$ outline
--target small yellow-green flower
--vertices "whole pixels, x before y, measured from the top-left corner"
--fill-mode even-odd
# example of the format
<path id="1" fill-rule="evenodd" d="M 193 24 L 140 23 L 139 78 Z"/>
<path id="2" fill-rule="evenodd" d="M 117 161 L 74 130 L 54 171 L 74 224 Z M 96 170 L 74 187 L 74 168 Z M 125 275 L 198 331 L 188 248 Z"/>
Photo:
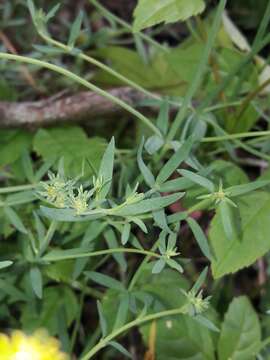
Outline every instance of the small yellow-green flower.
<path id="1" fill-rule="evenodd" d="M 27 335 L 20 331 L 15 331 L 9 336 L 4 334 L 0 334 L 0 356 L 1 360 L 68 360 L 68 356 L 60 351 L 59 342 L 55 338 L 49 337 L 47 333 L 43 331 L 39 331 L 30 336 Z"/>

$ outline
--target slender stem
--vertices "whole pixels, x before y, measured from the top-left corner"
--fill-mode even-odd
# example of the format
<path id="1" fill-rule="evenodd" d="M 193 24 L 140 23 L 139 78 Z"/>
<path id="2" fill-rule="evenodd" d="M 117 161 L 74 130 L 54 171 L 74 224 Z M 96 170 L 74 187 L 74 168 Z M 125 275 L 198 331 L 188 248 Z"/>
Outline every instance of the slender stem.
<path id="1" fill-rule="evenodd" d="M 55 40 L 48 36 L 44 33 L 40 31 L 39 32 L 40 36 L 42 37 L 44 41 L 57 47 L 60 48 L 66 52 L 71 54 L 92 64 L 96 66 L 117 78 L 121 81 L 143 93 L 149 97 L 159 100 L 162 100 L 162 97 L 149 91 L 145 89 L 141 86 L 133 81 L 122 75 L 108 66 L 94 58 L 85 54 L 81 52 L 78 52 L 72 53 L 73 48 L 70 47 L 60 42 Z"/>
<path id="2" fill-rule="evenodd" d="M 181 124 L 185 117 L 190 103 L 197 90 L 201 83 L 203 75 L 206 70 L 210 53 L 211 53 L 221 20 L 224 9 L 225 8 L 226 0 L 221 0 L 218 7 L 215 17 L 206 45 L 196 72 L 194 77 L 190 84 L 185 97 L 182 105 L 174 121 L 168 134 L 168 141 L 173 140 Z"/>
<path id="3" fill-rule="evenodd" d="M 138 254 L 147 255 L 151 257 L 161 258 L 163 256 L 151 251 L 143 250 L 132 248 L 115 248 L 113 249 L 109 249 L 92 252 L 78 253 L 79 254 L 73 253 L 69 253 L 69 250 L 66 250 L 66 254 L 65 255 L 65 250 L 63 251 L 53 251 L 49 253 L 42 258 L 43 261 L 57 261 L 61 260 L 72 259 L 88 257 L 102 256 L 102 255 L 118 253 L 134 253 Z M 77 250 L 82 251 L 82 248 Z M 76 249 L 72 249 L 73 252 Z"/>
<path id="4" fill-rule="evenodd" d="M 108 9 L 101 5 L 98 1 L 94 0 L 89 0 L 95 7 L 103 13 L 103 15 L 109 19 L 111 19 L 125 28 L 131 33 L 133 32 L 132 26 L 128 23 L 114 14 L 109 11 Z M 163 51 L 168 52 L 168 48 L 160 44 L 149 36 L 145 34 L 142 32 L 136 32 L 136 35 Z"/>
<path id="5" fill-rule="evenodd" d="M 136 326 L 138 326 L 150 321 L 151 321 L 165 317 L 178 315 L 185 314 L 187 310 L 187 309 L 186 305 L 182 306 L 182 307 L 175 309 L 162 311 L 154 314 L 147 315 L 143 317 L 140 317 L 132 321 L 117 329 L 111 333 L 107 336 L 103 338 L 88 352 L 83 356 L 79 359 L 82 360 L 88 360 L 92 358 L 97 352 L 108 345 L 108 343 L 117 337 L 124 332 Z"/>
<path id="6" fill-rule="evenodd" d="M 35 188 L 38 185 L 36 184 L 28 184 L 26 185 L 21 185 L 8 187 L 2 188 L 0 190 L 0 194 L 16 192 L 28 190 Z"/>
<path id="7" fill-rule="evenodd" d="M 249 132 L 233 134 L 229 134 L 221 136 L 210 137 L 206 137 L 202 139 L 202 142 L 214 142 L 226 140 L 235 139 L 245 138 L 254 137 L 266 136 L 270 136 L 270 130 L 265 131 Z"/>
<path id="8" fill-rule="evenodd" d="M 126 110 L 132 114 L 140 120 L 154 133 L 161 136 L 159 129 L 146 117 L 141 113 L 133 108 L 128 104 L 120 99 L 116 97 L 96 86 L 90 82 L 82 78 L 68 70 L 64 68 L 51 63 L 29 57 L 18 55 L 11 54 L 0 52 L 0 59 L 4 59 L 16 61 L 24 63 L 27 63 L 40 66 L 61 74 L 87 88 L 101 96 L 105 97 L 112 102 L 115 103 Z"/>

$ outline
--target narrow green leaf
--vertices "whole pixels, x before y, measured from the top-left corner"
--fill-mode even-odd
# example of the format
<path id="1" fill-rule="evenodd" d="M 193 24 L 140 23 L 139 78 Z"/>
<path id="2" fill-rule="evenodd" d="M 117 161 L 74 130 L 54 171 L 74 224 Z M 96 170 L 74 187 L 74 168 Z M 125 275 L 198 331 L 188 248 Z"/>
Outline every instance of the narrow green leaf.
<path id="1" fill-rule="evenodd" d="M 162 168 L 160 172 L 157 177 L 156 182 L 159 185 L 163 184 L 173 173 L 181 164 L 181 163 L 187 159 L 192 148 L 194 141 L 193 137 L 191 136 L 174 154 Z"/>
<path id="2" fill-rule="evenodd" d="M 109 229 L 105 231 L 104 236 L 109 247 L 109 248 L 113 249 L 119 247 L 114 231 L 110 228 Z M 113 257 L 119 265 L 121 269 L 125 272 L 127 268 L 127 263 L 125 257 L 123 253 L 116 253 L 112 254 Z"/>
<path id="3" fill-rule="evenodd" d="M 161 258 L 155 262 L 153 267 L 152 269 L 152 273 L 155 274 L 159 274 L 164 268 L 166 264 L 165 260 L 162 258 Z"/>
<path id="4" fill-rule="evenodd" d="M 199 314 L 200 315 L 197 315 L 193 317 L 192 318 L 197 321 L 201 324 L 207 328 L 212 331 L 220 333 L 219 332 L 221 331 L 213 324 L 214 323 L 205 317 Z"/>
<path id="5" fill-rule="evenodd" d="M 43 287 L 42 282 L 43 284 L 41 272 L 38 267 L 34 267 L 30 269 L 30 279 L 33 290 L 37 297 L 41 299 L 42 297 Z"/>
<path id="6" fill-rule="evenodd" d="M 3 269 L 12 265 L 13 263 L 13 261 L 5 260 L 7 261 L 0 261 L 0 269 Z"/>
<path id="7" fill-rule="evenodd" d="M 160 149 L 164 144 L 164 139 L 157 135 L 152 135 L 154 136 L 149 137 L 146 141 L 144 146 L 147 152 L 151 155 L 152 155 Z"/>
<path id="8" fill-rule="evenodd" d="M 157 210 L 164 208 L 174 203 L 184 196 L 184 193 L 177 193 L 170 195 L 159 198 L 155 198 L 143 200 L 135 204 L 130 204 L 115 210 L 113 213 L 114 215 L 123 216 L 131 216 L 138 215 Z"/>
<path id="9" fill-rule="evenodd" d="M 31 16 L 34 21 L 35 15 L 35 9 L 34 2 L 31 0 L 27 0 L 27 5 L 31 15 Z"/>
<path id="10" fill-rule="evenodd" d="M 194 182 L 190 180 L 183 177 L 180 177 L 175 179 L 169 180 L 160 185 L 159 190 L 160 192 L 164 192 L 179 191 L 186 190 L 194 186 Z"/>
<path id="11" fill-rule="evenodd" d="M 22 163 L 24 172 L 27 179 L 30 183 L 34 183 L 35 181 L 35 179 L 33 167 L 32 163 L 31 158 L 28 151 L 27 150 L 23 152 L 21 159 L 22 159 Z"/>
<path id="12" fill-rule="evenodd" d="M 57 4 L 50 10 L 46 16 L 46 22 L 47 22 L 54 17 L 60 7 L 61 4 L 59 3 Z"/>
<path id="13" fill-rule="evenodd" d="M 130 295 L 127 293 L 126 293 L 121 296 L 121 297 L 115 322 L 113 328 L 114 331 L 124 325 L 127 319 L 127 317 L 129 309 Z"/>
<path id="14" fill-rule="evenodd" d="M 122 283 L 115 279 L 107 275 L 100 273 L 92 271 L 88 271 L 84 272 L 85 276 L 90 279 L 102 286 L 120 291 L 124 291 L 126 289 L 125 288 Z"/>
<path id="15" fill-rule="evenodd" d="M 142 175 L 143 175 L 144 179 L 148 186 L 152 188 L 153 187 L 155 183 L 155 179 L 154 176 L 151 171 L 145 164 L 142 158 L 142 153 L 144 142 L 144 138 L 143 138 L 140 144 L 137 155 L 137 162 Z"/>
<path id="16" fill-rule="evenodd" d="M 80 11 L 72 25 L 68 41 L 68 45 L 69 47 L 73 47 L 80 33 L 81 28 L 84 14 L 82 13 L 84 12 Z"/>
<path id="17" fill-rule="evenodd" d="M 141 219 L 134 217 L 130 219 L 133 222 L 145 233 L 148 233 L 148 231 L 146 226 L 144 222 Z"/>
<path id="18" fill-rule="evenodd" d="M 102 305 L 101 305 L 100 301 L 97 301 L 97 306 L 99 317 L 100 325 L 102 333 L 102 337 L 104 338 L 107 334 L 107 322 L 103 313 Z"/>
<path id="19" fill-rule="evenodd" d="M 128 242 L 130 234 L 131 227 L 130 223 L 125 223 L 121 236 L 121 241 L 122 245 L 124 245 Z"/>
<path id="20" fill-rule="evenodd" d="M 211 192 L 214 192 L 215 188 L 214 184 L 209 180 L 206 178 L 199 175 L 188 170 L 184 170 L 185 169 L 177 171 L 184 177 L 205 188 Z"/>
<path id="21" fill-rule="evenodd" d="M 167 99 L 164 99 L 160 106 L 160 109 L 157 121 L 157 126 L 160 130 L 163 135 L 165 136 L 167 133 L 169 125 L 169 109 L 170 111 L 169 103 Z"/>
<path id="22" fill-rule="evenodd" d="M 170 258 L 171 259 L 166 259 L 167 266 L 168 265 L 173 269 L 177 270 L 179 273 L 183 273 L 184 272 L 183 268 L 179 263 L 174 260 Z"/>
<path id="23" fill-rule="evenodd" d="M 102 199 L 105 199 L 110 190 L 113 174 L 114 157 L 115 149 L 115 143 L 114 138 L 112 138 L 106 149 L 102 159 L 99 171 L 98 176 L 102 178 L 104 185 L 100 191 L 98 196 Z"/>
<path id="24" fill-rule="evenodd" d="M 210 260 L 212 259 L 212 257 L 208 241 L 203 231 L 198 223 L 193 218 L 189 217 L 186 220 L 189 225 L 200 248 L 204 255 Z"/>
<path id="25" fill-rule="evenodd" d="M 29 233 L 28 232 L 19 216 L 18 215 L 15 211 L 15 210 L 10 207 L 5 206 L 4 209 L 4 211 L 12 225 L 19 231 L 25 234 Z"/>
<path id="26" fill-rule="evenodd" d="M 206 279 L 208 271 L 208 267 L 205 267 L 204 269 L 199 276 L 196 281 L 191 290 L 193 292 L 194 292 L 196 295 L 204 283 Z"/>
<path id="27" fill-rule="evenodd" d="M 111 341 L 107 344 L 110 345 L 113 347 L 125 356 L 131 359 L 132 359 L 132 355 L 120 344 L 119 343 L 114 341 Z"/>
<path id="28" fill-rule="evenodd" d="M 224 230 L 228 240 L 232 240 L 235 236 L 234 225 L 234 220 L 231 207 L 226 200 L 224 200 L 219 203 L 218 207 L 220 211 L 221 218 Z"/>
<path id="29" fill-rule="evenodd" d="M 34 212 L 35 226 L 38 237 L 39 243 L 41 247 L 43 241 L 45 237 L 45 231 L 46 233 L 45 227 L 40 218 L 36 212 Z"/>
<path id="30" fill-rule="evenodd" d="M 229 194 L 229 197 L 232 197 L 242 195 L 258 189 L 263 187 L 267 185 L 269 185 L 270 181 L 264 180 L 266 181 L 256 181 L 246 184 L 234 186 L 227 188 L 226 187 L 226 192 L 230 193 Z"/>

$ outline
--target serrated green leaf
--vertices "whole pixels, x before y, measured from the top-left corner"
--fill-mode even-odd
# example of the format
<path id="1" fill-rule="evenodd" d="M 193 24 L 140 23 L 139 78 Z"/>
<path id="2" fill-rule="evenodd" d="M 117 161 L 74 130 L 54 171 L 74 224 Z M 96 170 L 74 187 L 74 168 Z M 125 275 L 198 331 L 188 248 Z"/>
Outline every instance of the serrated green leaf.
<path id="1" fill-rule="evenodd" d="M 88 138 L 82 128 L 69 126 L 67 127 L 58 127 L 47 129 L 41 129 L 35 134 L 33 146 L 36 153 L 42 157 L 46 161 L 57 161 L 64 157 L 65 171 L 66 176 L 75 178 L 79 174 L 81 173 L 83 161 L 87 160 L 91 162 L 95 169 L 99 168 L 100 163 L 106 144 L 105 140 L 101 138 Z M 92 170 L 88 165 L 85 168 L 84 176 L 87 177 L 94 174 Z"/>
<path id="2" fill-rule="evenodd" d="M 86 277 L 92 280 L 102 286 L 120 291 L 124 291 L 126 289 L 125 288 L 122 283 L 115 279 L 107 275 L 100 273 L 92 271 L 87 271 L 84 273 Z"/>
<path id="3" fill-rule="evenodd" d="M 43 290 L 43 285 L 42 276 L 40 271 L 38 267 L 34 267 L 30 269 L 30 279 L 33 290 L 37 297 L 41 299 L 42 298 Z"/>
<path id="4" fill-rule="evenodd" d="M 210 260 L 211 260 L 212 256 L 208 242 L 208 241 L 203 231 L 197 222 L 192 218 L 190 217 L 186 219 L 186 220 L 190 227 L 201 250 L 206 257 Z"/>
<path id="5" fill-rule="evenodd" d="M 242 296 L 234 299 L 231 303 L 225 317 L 224 321 L 222 325 L 221 332 L 218 344 L 218 354 L 220 360 L 234 359 L 235 360 L 248 360 L 254 358 L 258 351 L 258 346 L 261 340 L 261 331 L 258 317 L 247 297 Z"/>
<path id="6" fill-rule="evenodd" d="M 190 152 L 194 141 L 193 137 L 191 137 L 182 145 L 181 145 L 179 149 L 172 156 L 162 168 L 160 172 L 157 177 L 156 182 L 159 185 L 163 184 L 173 173 L 181 164 L 184 160 L 186 160 L 189 155 Z"/>
<path id="7" fill-rule="evenodd" d="M 137 159 L 138 165 L 142 175 L 143 175 L 145 182 L 150 186 L 148 187 L 153 187 L 155 183 L 155 179 L 154 176 L 151 171 L 145 164 L 142 158 L 142 154 L 143 148 L 144 140 L 143 138 L 139 147 L 137 155 Z"/>
<path id="8" fill-rule="evenodd" d="M 244 267 L 251 265 L 257 259 L 263 256 L 266 252 L 270 250 L 270 245 L 268 238 L 270 231 L 269 212 L 270 214 L 270 194 L 265 192 L 258 191 L 246 195 L 238 200 L 237 203 L 240 214 L 241 222 L 241 236 L 235 234 L 231 241 L 228 240 L 223 227 L 220 213 L 218 211 L 210 224 L 209 238 L 216 258 L 212 260 L 211 266 L 214 277 L 218 278 L 226 274 L 233 273 Z"/>
<path id="9" fill-rule="evenodd" d="M 134 12 L 135 20 L 133 26 L 134 31 L 139 31 L 147 27 L 152 26 L 158 24 L 162 22 L 168 23 L 172 23 L 180 20 L 183 21 L 187 20 L 191 16 L 197 15 L 203 11 L 205 7 L 204 0 L 139 0 L 138 4 Z"/>

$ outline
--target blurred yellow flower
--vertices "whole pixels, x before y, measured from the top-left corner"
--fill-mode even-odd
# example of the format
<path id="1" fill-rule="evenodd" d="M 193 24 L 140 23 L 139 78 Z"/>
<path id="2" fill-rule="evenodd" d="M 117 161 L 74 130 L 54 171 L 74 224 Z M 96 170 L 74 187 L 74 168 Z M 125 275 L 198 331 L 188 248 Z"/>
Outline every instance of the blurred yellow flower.
<path id="1" fill-rule="evenodd" d="M 31 336 L 26 335 L 20 331 L 14 331 L 9 337 L 4 334 L 0 334 L 0 359 L 3 360 L 68 360 L 68 356 L 62 352 L 60 350 L 59 342 L 55 338 L 49 337 L 45 331 L 37 331 Z"/>

